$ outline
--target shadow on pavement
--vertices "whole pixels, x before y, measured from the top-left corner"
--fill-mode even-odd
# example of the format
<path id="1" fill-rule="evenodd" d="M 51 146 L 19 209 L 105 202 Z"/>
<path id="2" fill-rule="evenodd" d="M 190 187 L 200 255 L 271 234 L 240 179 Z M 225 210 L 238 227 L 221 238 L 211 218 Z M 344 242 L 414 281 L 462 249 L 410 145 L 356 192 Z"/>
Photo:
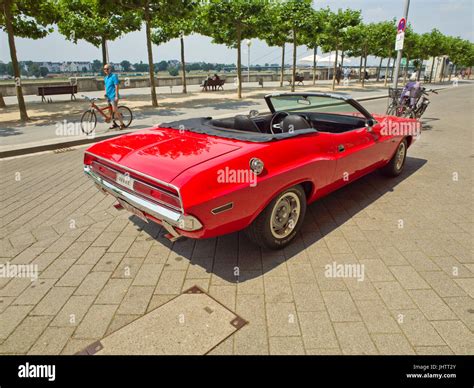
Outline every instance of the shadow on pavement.
<path id="1" fill-rule="evenodd" d="M 376 171 L 348 185 L 315 202 L 308 207 L 305 219 L 302 228 L 304 232 L 304 240 L 301 232 L 288 247 L 281 251 L 272 251 L 258 247 L 249 241 L 243 232 L 237 232 L 226 236 L 205 240 L 208 246 L 216 247 L 221 239 L 235 242 L 235 249 L 243 249 L 250 257 L 254 252 L 256 260 L 260 260 L 260 255 L 265 256 L 264 273 L 284 264 L 286 260 L 298 254 L 303 250 L 320 240 L 388 192 L 394 191 L 397 185 L 402 182 L 420 169 L 428 162 L 424 159 L 407 157 L 404 173 L 394 178 L 388 178 Z M 246 271 L 238 277 L 235 276 L 235 267 L 239 265 L 237 257 L 230 259 L 226 257 L 221 259 L 218 252 L 214 253 L 214 249 L 210 249 L 215 259 L 211 257 L 204 259 L 201 255 L 197 258 L 192 257 L 194 242 L 189 239 L 183 238 L 173 243 L 164 237 L 167 232 L 158 225 L 151 223 L 147 223 L 135 216 L 130 216 L 129 219 L 139 228 L 164 245 L 170 248 L 172 253 L 189 261 L 191 265 L 200 265 L 207 273 L 211 273 L 231 283 L 243 283 L 248 280 L 262 275 L 261 271 Z M 337 214 L 338 217 L 331 216 L 330 220 L 320 220 L 318 214 L 323 206 L 326 216 Z M 341 212 L 341 206 L 338 199 L 351 199 L 344 203 L 344 212 Z"/>

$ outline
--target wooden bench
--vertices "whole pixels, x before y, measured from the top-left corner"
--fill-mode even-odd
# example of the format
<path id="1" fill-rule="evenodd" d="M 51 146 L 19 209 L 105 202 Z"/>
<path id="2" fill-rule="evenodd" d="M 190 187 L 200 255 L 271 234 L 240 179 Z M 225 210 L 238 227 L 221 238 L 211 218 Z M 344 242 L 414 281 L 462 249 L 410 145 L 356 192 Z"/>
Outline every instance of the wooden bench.
<path id="1" fill-rule="evenodd" d="M 296 75 L 295 78 L 295 84 L 298 85 L 304 85 L 304 76 L 300 75 Z M 292 80 L 291 78 L 287 80 L 290 86 L 292 84 Z"/>
<path id="2" fill-rule="evenodd" d="M 203 84 L 199 85 L 203 88 L 203 91 L 208 91 L 209 89 L 207 88 L 211 88 L 211 90 L 223 90 L 223 86 L 225 82 L 225 80 L 221 79 L 217 80 L 207 79 L 209 80 L 204 80 Z"/>
<path id="3" fill-rule="evenodd" d="M 38 93 L 37 95 L 42 97 L 42 102 L 43 102 L 47 101 L 45 97 L 46 96 L 54 95 L 69 94 L 71 95 L 71 100 L 76 99 L 75 95 L 77 92 L 77 85 L 65 85 L 63 86 L 44 86 L 38 87 Z"/>

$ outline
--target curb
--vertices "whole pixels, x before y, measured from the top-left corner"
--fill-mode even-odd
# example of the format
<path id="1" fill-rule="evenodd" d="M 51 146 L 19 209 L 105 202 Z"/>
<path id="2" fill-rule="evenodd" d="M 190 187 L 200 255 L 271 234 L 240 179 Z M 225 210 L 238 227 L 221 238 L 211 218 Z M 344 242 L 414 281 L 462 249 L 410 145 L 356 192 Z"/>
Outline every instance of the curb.
<path id="1" fill-rule="evenodd" d="M 6 151 L 0 151 L 0 159 L 11 157 L 37 153 L 46 151 L 50 151 L 60 149 L 94 143 L 123 135 L 127 133 L 130 133 L 134 131 L 128 131 L 124 132 L 119 132 L 105 135 L 97 136 L 93 138 L 87 138 L 63 142 L 59 143 L 52 143 L 28 147 L 15 149 Z M 359 98 L 355 99 L 358 101 L 367 101 L 385 98 L 389 97 L 385 94 L 375 96 Z"/>

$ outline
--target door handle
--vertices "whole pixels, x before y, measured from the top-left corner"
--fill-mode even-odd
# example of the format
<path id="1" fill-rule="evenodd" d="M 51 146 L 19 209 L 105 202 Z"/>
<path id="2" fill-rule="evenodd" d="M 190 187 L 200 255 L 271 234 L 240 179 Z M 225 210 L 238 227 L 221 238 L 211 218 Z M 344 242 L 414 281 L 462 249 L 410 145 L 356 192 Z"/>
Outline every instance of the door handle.
<path id="1" fill-rule="evenodd" d="M 339 146 L 338 144 L 338 152 L 344 152 L 345 150 L 345 149 L 344 145 L 340 144 Z"/>

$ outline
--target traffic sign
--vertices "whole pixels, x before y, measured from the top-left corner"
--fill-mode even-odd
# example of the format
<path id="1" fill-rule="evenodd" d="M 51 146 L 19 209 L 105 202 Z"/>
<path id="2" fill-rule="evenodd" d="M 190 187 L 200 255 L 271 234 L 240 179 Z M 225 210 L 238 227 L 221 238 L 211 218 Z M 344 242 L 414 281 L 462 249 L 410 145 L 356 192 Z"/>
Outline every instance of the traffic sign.
<path id="1" fill-rule="evenodd" d="M 402 58 L 401 61 L 401 65 L 404 66 L 406 65 L 407 61 L 407 59 L 406 58 Z"/>
<path id="2" fill-rule="evenodd" d="M 399 31 L 397 34 L 396 38 L 395 49 L 397 51 L 403 50 L 405 33 L 404 31 Z"/>
<path id="3" fill-rule="evenodd" d="M 406 20 L 405 18 L 401 18 L 399 21 L 397 30 L 398 32 L 402 31 L 404 32 L 406 28 Z"/>

